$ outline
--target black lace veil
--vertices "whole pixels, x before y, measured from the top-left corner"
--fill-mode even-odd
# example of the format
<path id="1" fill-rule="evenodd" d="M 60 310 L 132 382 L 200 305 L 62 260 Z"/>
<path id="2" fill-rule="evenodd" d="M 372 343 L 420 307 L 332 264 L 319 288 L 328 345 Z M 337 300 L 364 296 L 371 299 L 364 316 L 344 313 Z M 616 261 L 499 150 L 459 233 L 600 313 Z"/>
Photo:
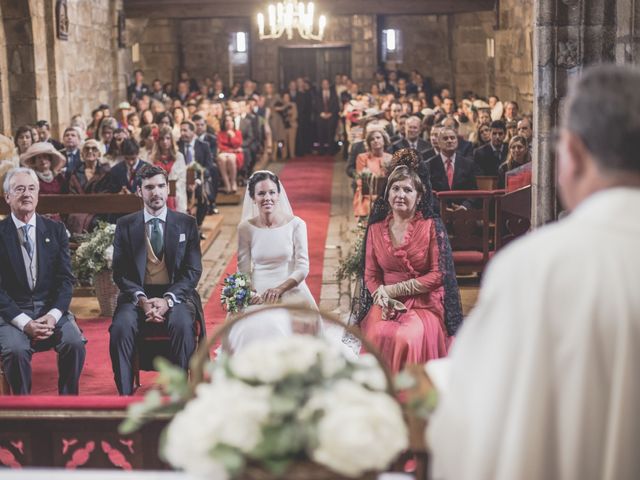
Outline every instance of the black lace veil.
<path id="1" fill-rule="evenodd" d="M 463 318 L 459 292 L 451 248 L 445 226 L 439 214 L 438 205 L 432 190 L 427 166 L 422 164 L 417 168 L 416 152 L 410 149 L 402 149 L 394 154 L 391 169 L 398 165 L 410 164 L 414 161 L 413 166 L 422 181 L 425 192 L 416 210 L 422 213 L 423 218 L 433 220 L 435 226 L 439 252 L 439 268 L 443 275 L 445 324 L 448 335 L 455 335 L 462 322 Z M 365 261 L 368 235 L 370 226 L 383 220 L 389 215 L 391 210 L 386 198 L 386 187 L 385 194 L 378 196 L 371 208 L 367 227 L 362 245 L 363 251 L 356 290 L 352 303 L 350 322 L 358 324 L 363 320 L 373 303 L 371 294 L 366 287 L 364 280 Z M 387 176 L 392 172 L 388 171 Z M 409 157 L 409 162 L 405 161 Z"/>

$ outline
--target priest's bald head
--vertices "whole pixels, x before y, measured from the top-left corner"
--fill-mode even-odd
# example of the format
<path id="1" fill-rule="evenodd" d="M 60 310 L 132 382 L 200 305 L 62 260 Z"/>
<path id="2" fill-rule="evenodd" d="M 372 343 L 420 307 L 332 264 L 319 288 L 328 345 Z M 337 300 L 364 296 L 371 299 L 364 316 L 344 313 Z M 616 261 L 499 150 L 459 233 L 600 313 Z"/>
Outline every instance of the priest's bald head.
<path id="1" fill-rule="evenodd" d="M 634 66 L 602 65 L 589 68 L 573 83 L 566 101 L 561 134 L 557 147 L 558 159 L 558 179 L 561 198 L 566 208 L 571 210 L 593 193 L 608 188 L 619 186 L 640 187 L 640 87 L 640 69 Z"/>

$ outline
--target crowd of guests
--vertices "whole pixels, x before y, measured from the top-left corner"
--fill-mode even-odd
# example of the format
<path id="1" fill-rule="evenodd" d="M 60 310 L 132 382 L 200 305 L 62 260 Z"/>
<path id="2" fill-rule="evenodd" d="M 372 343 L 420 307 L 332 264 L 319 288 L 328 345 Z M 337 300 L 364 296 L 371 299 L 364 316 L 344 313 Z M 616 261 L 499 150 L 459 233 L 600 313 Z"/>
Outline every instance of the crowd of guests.
<path id="1" fill-rule="evenodd" d="M 369 92 L 347 96 L 342 92 L 343 106 L 341 117 L 344 133 L 344 152 L 347 159 L 347 174 L 354 179 L 354 215 L 365 219 L 369 213 L 368 206 L 377 194 L 376 181 L 388 166 L 391 154 L 403 148 L 411 148 L 417 151 L 424 168 L 428 169 L 434 191 L 478 189 L 476 176 L 494 177 L 497 188 L 505 188 L 507 174 L 529 163 L 531 159 L 533 133 L 531 115 L 520 115 L 517 103 L 511 101 L 503 103 L 494 95 L 486 101 L 469 92 L 459 102 L 452 98 L 449 90 L 444 88 L 437 94 L 430 95 L 430 84 L 417 72 L 413 72 L 407 79 L 397 78 L 395 73 L 378 72 Z M 467 202 L 453 208 L 469 208 Z M 359 88 L 351 86 L 355 93 Z"/>
<path id="2" fill-rule="evenodd" d="M 362 325 L 367 336 L 383 351 L 394 371 L 400 370 L 406 362 L 422 362 L 445 355 L 462 317 L 446 231 L 434 211 L 433 191 L 477 189 L 477 175 L 496 177 L 498 186 L 504 186 L 507 173 L 531 161 L 532 118 L 519 115 L 517 104 L 490 97 L 487 102 L 470 94 L 457 103 L 446 88 L 433 95 L 431 84 L 416 71 L 406 77 L 395 72 L 377 72 L 367 92 L 345 75 L 322 80 L 317 88 L 304 77 L 290 82 L 286 91 L 278 93 L 273 83 L 265 83 L 259 91 L 256 82 L 248 80 L 227 89 L 218 77 L 198 83 L 183 71 L 175 88 L 154 79 L 150 88 L 139 69 L 127 90 L 127 97 L 113 113 L 108 105 L 97 106 L 88 122 L 76 115 L 59 140 L 53 138 L 47 120 L 17 128 L 14 139 L 15 151 L 2 167 L 25 167 L 34 174 L 42 194 L 135 193 L 142 173 L 153 167 L 149 188 L 160 188 L 164 177 L 171 187 L 165 203 L 170 211 L 194 214 L 199 227 L 207 214 L 215 214 L 217 190 L 233 193 L 249 178 L 259 157 L 286 158 L 312 153 L 331 154 L 343 149 L 349 175 L 354 178 L 354 215 L 370 221 L 362 283 L 370 295 Z M 98 217 L 77 213 L 62 219 L 71 233 L 91 231 Z M 380 186 L 388 176 L 386 197 L 379 200 Z M 465 200 L 452 209 L 470 209 L 474 204 Z M 390 315 L 399 322 L 380 322 Z"/>

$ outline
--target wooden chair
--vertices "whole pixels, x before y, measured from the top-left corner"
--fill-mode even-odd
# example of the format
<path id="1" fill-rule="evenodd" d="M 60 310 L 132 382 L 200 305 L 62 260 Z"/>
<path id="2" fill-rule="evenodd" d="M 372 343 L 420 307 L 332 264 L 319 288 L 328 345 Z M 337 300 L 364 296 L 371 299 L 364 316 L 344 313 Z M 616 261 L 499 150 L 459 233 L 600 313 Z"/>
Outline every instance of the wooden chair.
<path id="1" fill-rule="evenodd" d="M 4 372 L 2 359 L 0 357 L 0 396 L 3 395 L 8 395 L 11 393 L 10 388 L 10 386 L 5 376 Z"/>
<path id="2" fill-rule="evenodd" d="M 497 191 L 469 190 L 467 191 L 449 191 L 437 193 L 440 204 L 441 216 L 447 230 L 452 249 L 454 263 L 457 275 L 466 275 L 478 272 L 482 272 L 491 255 L 490 242 L 490 212 Z M 468 199 L 475 200 L 481 203 L 481 207 L 452 211 L 447 208 L 451 202 L 458 203 Z"/>
<path id="3" fill-rule="evenodd" d="M 158 356 L 166 358 L 170 358 L 170 337 L 165 323 L 145 323 L 140 330 L 136 343 L 136 349 L 133 360 L 134 391 L 141 386 L 140 375 L 140 370 L 149 371 L 154 371 L 156 370 L 153 364 L 154 359 Z M 195 299 L 195 315 L 194 320 L 195 326 L 196 346 L 196 350 L 200 340 L 205 337 L 203 311 L 200 297 L 196 292 Z"/>
<path id="4" fill-rule="evenodd" d="M 495 214 L 496 219 L 495 238 L 495 248 L 496 250 L 504 246 L 516 238 L 523 235 L 529 231 L 531 223 L 531 186 L 529 185 L 508 193 L 496 197 Z"/>

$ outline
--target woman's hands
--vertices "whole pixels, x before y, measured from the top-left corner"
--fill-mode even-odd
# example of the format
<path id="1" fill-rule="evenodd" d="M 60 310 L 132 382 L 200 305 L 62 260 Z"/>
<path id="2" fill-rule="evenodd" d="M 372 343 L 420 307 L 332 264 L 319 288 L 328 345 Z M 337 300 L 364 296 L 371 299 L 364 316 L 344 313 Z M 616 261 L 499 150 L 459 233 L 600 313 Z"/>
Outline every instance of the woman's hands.
<path id="1" fill-rule="evenodd" d="M 279 287 L 268 289 L 262 294 L 262 299 L 263 303 L 270 304 L 274 304 L 278 302 L 283 292 L 283 290 Z"/>
<path id="2" fill-rule="evenodd" d="M 263 303 L 263 299 L 262 296 L 258 295 L 256 291 L 252 290 L 250 295 L 249 304 L 252 305 L 258 305 Z"/>

